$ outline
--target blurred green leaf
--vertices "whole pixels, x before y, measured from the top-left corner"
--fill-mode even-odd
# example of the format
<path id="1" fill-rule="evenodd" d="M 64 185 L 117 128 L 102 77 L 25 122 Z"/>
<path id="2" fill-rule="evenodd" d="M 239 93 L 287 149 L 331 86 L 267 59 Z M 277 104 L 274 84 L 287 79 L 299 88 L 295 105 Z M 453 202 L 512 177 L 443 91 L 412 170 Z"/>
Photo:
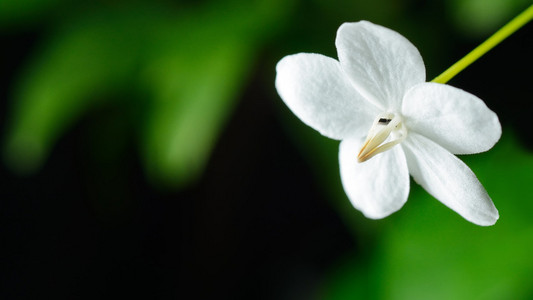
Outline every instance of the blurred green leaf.
<path id="1" fill-rule="evenodd" d="M 12 25 L 16 24 L 17 25 L 27 23 L 31 23 L 39 16 L 45 15 L 62 3 L 68 2 L 70 0 L 0 0 L 0 26 Z"/>
<path id="2" fill-rule="evenodd" d="M 159 50 L 153 51 L 143 75 L 143 81 L 154 94 L 154 100 L 148 113 L 147 125 L 143 133 L 142 142 L 146 168 L 154 182 L 169 185 L 183 185 L 196 178 L 204 168 L 215 142 L 236 102 L 239 89 L 246 81 L 246 76 L 252 67 L 255 54 L 259 47 L 281 24 L 290 2 L 281 7 L 279 1 L 260 1 L 244 5 L 238 1 L 228 5 L 214 5 L 201 14 L 188 16 L 172 26 L 157 31 L 158 35 L 154 42 Z"/>
<path id="3" fill-rule="evenodd" d="M 33 172 L 39 168 L 62 133 L 86 111 L 99 104 L 99 100 L 111 100 L 105 95 L 126 89 L 150 94 L 152 99 L 129 99 L 125 105 L 147 108 L 139 115 L 145 119 L 140 121 L 139 142 L 149 176 L 153 181 L 169 185 L 180 185 L 195 179 L 202 171 L 216 140 L 237 99 L 239 90 L 246 82 L 246 76 L 252 67 L 255 53 L 282 25 L 291 2 L 261 0 L 244 3 L 237 1 L 218 2 L 179 11 L 151 4 L 133 5 L 121 10 L 98 7 L 83 12 L 81 16 L 67 18 L 61 31 L 39 51 L 24 73 L 14 96 L 15 102 L 5 149 L 6 162 L 15 170 L 22 173 Z M 134 105 L 133 101 L 147 102 Z"/>
<path id="4" fill-rule="evenodd" d="M 505 24 L 524 9 L 531 4 L 529 0 L 453 0 L 449 2 L 450 4 L 450 10 L 452 21 L 460 32 L 466 35 L 484 38 L 491 34 Z"/>
<path id="5" fill-rule="evenodd" d="M 18 172 L 32 172 L 40 166 L 60 134 L 89 107 L 99 94 L 111 89 L 125 79 L 132 70 L 135 56 L 130 49 L 135 49 L 118 28 L 107 23 L 95 22 L 82 22 L 59 34 L 47 46 L 40 50 L 34 60 L 29 65 L 15 91 L 15 98 L 10 129 L 8 134 L 5 152 L 7 162 Z"/>
<path id="6" fill-rule="evenodd" d="M 413 191 L 410 202 L 413 202 L 397 220 L 393 230 L 388 231 L 383 244 L 384 260 L 383 277 L 389 282 L 386 286 L 387 298 L 394 299 L 485 299 L 529 299 L 533 292 L 529 278 L 533 277 L 533 262 L 530 258 L 530 251 L 533 246 L 533 226 L 529 212 L 533 209 L 531 198 L 533 187 L 530 183 L 533 179 L 533 155 L 524 151 L 518 144 L 512 135 L 506 132 L 495 148 L 486 153 L 464 158 L 485 186 L 500 212 L 500 219 L 495 226 L 486 228 L 476 226 L 465 221 L 461 217 L 450 211 L 420 188 Z M 416 282 L 425 282 L 418 286 Z"/>
<path id="7" fill-rule="evenodd" d="M 166 46 L 164 53 L 158 53 L 158 57 L 151 61 L 144 75 L 147 83 L 154 92 L 154 100 L 148 115 L 147 126 L 143 136 L 143 147 L 148 171 L 152 178 L 170 184 L 184 184 L 197 177 L 206 163 L 217 136 L 237 99 L 236 95 L 251 65 L 256 42 L 246 35 L 236 34 L 229 25 L 222 22 L 207 23 L 215 32 L 211 34 L 203 34 L 198 28 L 192 32 L 187 25 L 180 27 L 189 31 L 181 40 L 174 39 L 174 44 Z M 218 29 L 225 33 L 215 35 Z"/>
<path id="8" fill-rule="evenodd" d="M 326 282 L 325 290 L 328 295 L 343 295 L 334 299 L 354 299 L 362 295 L 362 299 L 529 299 L 533 293 L 530 279 L 533 275 L 533 262 L 530 258 L 533 245 L 533 226 L 530 215 L 533 205 L 531 200 L 533 173 L 533 155 L 521 149 L 512 135 L 506 132 L 496 147 L 488 152 L 470 157 L 463 157 L 485 186 L 500 212 L 500 220 L 493 227 L 479 227 L 468 222 L 433 198 L 413 182 L 409 199 L 404 208 L 387 219 L 393 221 L 381 232 L 381 236 L 368 260 L 341 259 Z M 372 295 L 362 293 L 369 284 L 374 287 Z"/>

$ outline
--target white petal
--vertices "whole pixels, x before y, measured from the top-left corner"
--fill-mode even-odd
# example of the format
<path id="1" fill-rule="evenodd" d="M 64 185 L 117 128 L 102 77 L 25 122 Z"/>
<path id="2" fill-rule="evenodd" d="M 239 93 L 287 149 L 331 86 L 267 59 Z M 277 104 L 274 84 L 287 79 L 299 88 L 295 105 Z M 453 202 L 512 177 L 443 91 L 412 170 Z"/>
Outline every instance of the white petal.
<path id="1" fill-rule="evenodd" d="M 290 109 L 305 123 L 326 136 L 335 139 L 340 139 L 351 136 L 363 137 L 378 111 L 373 105 L 362 97 L 353 87 L 341 69 L 339 62 L 331 58 L 317 54 L 301 53 L 284 57 L 277 65 L 276 87 L 279 94 Z"/>
<path id="2" fill-rule="evenodd" d="M 340 62 L 343 68 L 361 94 L 377 103 L 382 103 L 382 110 L 399 110 L 403 96 L 408 89 L 414 85 L 425 81 L 425 67 L 421 56 L 416 47 L 400 34 L 387 28 L 364 21 L 354 23 L 345 23 L 338 29 L 336 41 L 336 45 Z"/>
<path id="3" fill-rule="evenodd" d="M 434 197 L 469 221 L 478 225 L 484 226 L 493 225 L 499 217 L 498 212 L 491 199 L 475 175 L 466 164 L 442 147 L 421 135 L 411 132 L 408 137 L 402 144 L 406 155 L 410 173 L 416 182 L 426 189 Z"/>
<path id="4" fill-rule="evenodd" d="M 482 100 L 471 94 L 460 89 L 447 85 L 432 83 L 424 83 L 415 86 L 406 93 L 403 103 L 402 111 L 406 124 L 410 131 L 415 131 L 436 142 L 454 154 L 469 154 L 490 150 L 499 139 L 501 135 L 501 126 L 496 114 L 488 108 Z"/>
<path id="5" fill-rule="evenodd" d="M 379 154 L 367 161 L 362 163 L 357 163 L 357 155 L 364 140 L 349 139 L 341 141 L 339 157 L 341 177 L 344 188 L 351 202 L 355 208 L 363 212 L 366 217 L 374 219 L 378 219 L 383 218 L 397 211 L 404 205 L 407 200 L 409 189 L 409 175 L 405 156 L 401 147 L 397 146 L 386 152 Z"/>

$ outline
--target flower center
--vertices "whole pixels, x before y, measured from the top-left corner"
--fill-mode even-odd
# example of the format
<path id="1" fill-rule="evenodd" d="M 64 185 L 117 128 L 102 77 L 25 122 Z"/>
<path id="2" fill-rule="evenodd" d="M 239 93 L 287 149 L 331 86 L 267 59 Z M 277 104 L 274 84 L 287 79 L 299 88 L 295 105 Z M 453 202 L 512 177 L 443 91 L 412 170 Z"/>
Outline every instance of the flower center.
<path id="1" fill-rule="evenodd" d="M 368 135 L 357 157 L 360 163 L 365 161 L 380 153 L 381 153 L 390 149 L 404 140 L 407 135 L 407 129 L 404 124 L 403 125 L 401 115 L 387 112 L 378 115 L 369 131 Z"/>

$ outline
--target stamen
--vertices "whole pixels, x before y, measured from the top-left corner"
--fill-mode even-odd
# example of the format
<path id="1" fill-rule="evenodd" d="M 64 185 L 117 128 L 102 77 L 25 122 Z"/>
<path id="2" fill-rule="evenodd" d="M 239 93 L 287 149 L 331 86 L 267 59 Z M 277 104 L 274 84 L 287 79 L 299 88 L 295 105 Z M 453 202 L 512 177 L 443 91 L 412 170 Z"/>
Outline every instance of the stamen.
<path id="1" fill-rule="evenodd" d="M 383 113 L 376 118 L 362 147 L 358 155 L 358 162 L 363 162 L 378 154 L 390 149 L 404 140 L 407 134 L 407 128 L 402 123 L 401 117 L 392 113 Z M 391 138 L 388 142 L 384 143 L 390 136 Z"/>
<path id="2" fill-rule="evenodd" d="M 384 118 L 380 118 L 378 122 L 379 123 L 386 124 L 384 125 L 390 124 L 388 123 L 392 120 L 390 119 Z"/>

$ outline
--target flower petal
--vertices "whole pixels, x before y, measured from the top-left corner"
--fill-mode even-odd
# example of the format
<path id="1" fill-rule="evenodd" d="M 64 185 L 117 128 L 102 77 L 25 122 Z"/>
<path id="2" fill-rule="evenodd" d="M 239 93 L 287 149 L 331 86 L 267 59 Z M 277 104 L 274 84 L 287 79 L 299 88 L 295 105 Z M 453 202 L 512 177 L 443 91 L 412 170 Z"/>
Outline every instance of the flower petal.
<path id="1" fill-rule="evenodd" d="M 350 200 L 354 207 L 362 212 L 367 218 L 378 219 L 383 218 L 397 211 L 404 205 L 407 200 L 409 189 L 409 175 L 405 156 L 401 147 L 394 147 L 389 151 L 379 154 L 367 161 L 362 163 L 357 163 L 357 155 L 364 140 L 348 139 L 341 141 L 339 155 L 341 179 L 345 190 Z"/>
<path id="2" fill-rule="evenodd" d="M 493 147 L 500 137 L 502 132 L 500 123 L 496 114 L 488 108 L 482 100 L 471 94 L 460 89 L 447 85 L 435 83 L 424 83 L 415 86 L 406 93 L 403 103 L 402 111 L 406 124 L 410 131 L 415 131 L 436 142 L 449 151 L 455 154 L 472 154 L 486 151 Z"/>
<path id="3" fill-rule="evenodd" d="M 410 131 L 409 135 L 402 144 L 406 155 L 410 173 L 416 182 L 418 183 L 437 199 L 472 223 L 483 226 L 493 225 L 499 217 L 498 212 L 491 199 L 475 175 L 466 164 L 442 147 L 423 136 Z"/>
<path id="4" fill-rule="evenodd" d="M 306 124 L 328 137 L 335 139 L 340 139 L 351 136 L 361 137 L 365 135 L 369 125 L 372 124 L 373 119 L 378 112 L 377 108 L 365 99 L 355 90 L 342 70 L 338 61 L 322 55 L 301 53 L 284 57 L 277 65 L 276 87 L 279 94 L 290 109 Z"/>
<path id="5" fill-rule="evenodd" d="M 376 103 L 381 103 L 382 110 L 399 110 L 403 96 L 408 89 L 414 85 L 425 81 L 425 67 L 421 56 L 416 47 L 400 34 L 387 28 L 365 21 L 354 23 L 343 23 L 337 32 L 336 45 L 341 66 L 350 77 L 354 85 L 362 95 Z"/>

